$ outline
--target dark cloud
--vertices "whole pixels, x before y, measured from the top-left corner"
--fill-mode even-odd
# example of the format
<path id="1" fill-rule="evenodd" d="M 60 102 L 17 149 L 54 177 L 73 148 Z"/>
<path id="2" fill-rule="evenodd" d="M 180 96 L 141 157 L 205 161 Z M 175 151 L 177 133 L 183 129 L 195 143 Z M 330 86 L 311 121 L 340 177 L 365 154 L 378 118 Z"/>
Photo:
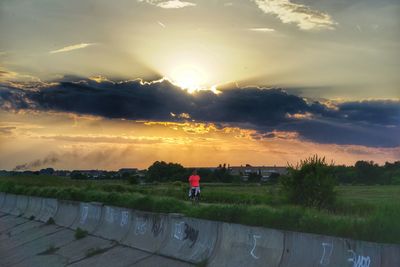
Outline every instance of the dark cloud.
<path id="1" fill-rule="evenodd" d="M 171 116 L 171 114 L 189 114 L 191 119 L 202 122 L 212 122 L 223 125 L 231 125 L 259 130 L 261 138 L 273 138 L 273 131 L 290 131 L 297 132 L 301 138 L 321 143 L 350 144 L 390 147 L 399 146 L 400 126 L 400 101 L 376 101 L 344 102 L 332 107 L 317 101 L 311 102 L 280 89 L 238 88 L 226 89 L 217 95 L 209 91 L 202 91 L 195 94 L 189 94 L 165 80 L 157 82 L 145 83 L 139 80 L 115 82 L 107 81 L 97 82 L 87 79 L 69 79 L 35 90 L 26 90 L 4 86 L 0 87 L 0 107 L 10 110 L 31 109 L 45 111 L 49 110 L 101 116 L 108 118 L 119 118 L 135 120 L 177 121 L 187 119 L 187 116 Z"/>
<path id="2" fill-rule="evenodd" d="M 56 155 L 48 155 L 48 156 L 42 159 L 38 159 L 30 162 L 18 165 L 12 170 L 16 171 L 20 171 L 25 170 L 36 169 L 42 167 L 48 167 L 48 165 L 50 166 L 60 161 L 59 157 Z"/>

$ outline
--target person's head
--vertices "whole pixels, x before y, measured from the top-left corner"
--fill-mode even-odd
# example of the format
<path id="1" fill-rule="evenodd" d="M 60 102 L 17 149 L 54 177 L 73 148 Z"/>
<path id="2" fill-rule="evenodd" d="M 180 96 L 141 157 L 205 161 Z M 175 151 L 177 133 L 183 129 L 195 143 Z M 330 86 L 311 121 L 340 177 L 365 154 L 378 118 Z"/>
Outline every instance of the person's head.
<path id="1" fill-rule="evenodd" d="M 192 175 L 197 175 L 197 170 L 195 168 L 192 172 Z"/>

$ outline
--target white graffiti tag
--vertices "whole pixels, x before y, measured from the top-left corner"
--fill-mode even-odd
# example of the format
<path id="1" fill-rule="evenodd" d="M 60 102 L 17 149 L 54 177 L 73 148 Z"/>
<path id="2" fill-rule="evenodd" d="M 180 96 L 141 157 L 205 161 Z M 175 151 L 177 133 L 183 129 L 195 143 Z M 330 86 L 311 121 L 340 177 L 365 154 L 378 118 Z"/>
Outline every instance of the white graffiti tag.
<path id="1" fill-rule="evenodd" d="M 80 224 L 84 224 L 88 216 L 88 206 L 83 206 L 81 214 Z"/>
<path id="2" fill-rule="evenodd" d="M 349 250 L 347 251 L 353 255 L 348 259 L 348 261 L 353 263 L 352 267 L 369 267 L 371 262 L 371 260 L 369 256 L 365 257 L 366 256 L 359 255 L 357 256 L 355 252 L 353 250 Z"/>
<path id="3" fill-rule="evenodd" d="M 321 258 L 320 260 L 320 264 L 324 266 L 328 265 L 333 251 L 333 244 L 331 243 L 327 243 L 323 242 L 322 245 L 323 249 L 323 253 Z"/>
<path id="4" fill-rule="evenodd" d="M 127 211 L 122 211 L 121 214 L 121 219 L 120 226 L 122 227 L 128 224 L 129 216 L 129 212 Z"/>
<path id="5" fill-rule="evenodd" d="M 183 240 L 184 236 L 184 222 L 179 222 L 181 223 L 175 223 L 174 239 L 175 238 L 179 240 Z"/>
<path id="6" fill-rule="evenodd" d="M 136 235 L 141 234 L 139 235 L 144 235 L 146 233 L 147 227 L 147 220 L 144 218 L 138 217 L 136 222 L 135 233 Z"/>
<path id="7" fill-rule="evenodd" d="M 257 243 L 257 239 L 261 238 L 261 236 L 259 235 L 253 235 L 254 243 L 254 245 L 250 253 L 253 258 L 258 259 L 260 258 L 254 254 L 254 252 L 256 248 Z"/>

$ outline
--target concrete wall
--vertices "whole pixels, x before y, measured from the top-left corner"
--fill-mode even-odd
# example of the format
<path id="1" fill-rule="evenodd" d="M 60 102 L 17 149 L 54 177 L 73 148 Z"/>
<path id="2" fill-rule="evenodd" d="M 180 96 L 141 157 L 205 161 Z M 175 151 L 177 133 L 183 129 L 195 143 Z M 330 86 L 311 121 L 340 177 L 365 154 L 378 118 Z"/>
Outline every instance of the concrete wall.
<path id="1" fill-rule="evenodd" d="M 169 216 L 164 214 L 151 213 L 149 212 L 133 211 L 131 219 L 131 226 L 127 234 L 127 237 L 121 242 L 124 244 L 135 248 L 139 248 L 145 251 L 153 253 L 158 252 L 164 244 L 168 237 L 169 233 Z"/>
<path id="2" fill-rule="evenodd" d="M 106 206 L 101 203 L 89 203 L 59 200 L 47 198 L 29 197 L 0 193 L 0 211 L 8 214 L 21 215 L 27 219 L 34 215 L 36 220 L 46 222 L 49 218 L 53 218 L 56 224 L 73 229 L 81 228 L 96 236 L 117 241 L 125 245 L 145 251 L 193 263 L 207 263 L 207 266 L 252 267 L 264 266 L 269 267 L 378 267 L 400 267 L 400 245 L 380 244 L 327 236 L 278 230 L 190 218 L 177 214 L 160 214 L 130 210 L 125 208 Z M 2 228 L 7 229 L 7 220 L 3 220 Z"/>
<path id="3" fill-rule="evenodd" d="M 21 195 L 17 195 L 16 205 L 15 207 L 10 213 L 13 215 L 19 216 L 24 214 L 27 209 L 29 202 L 29 197 L 27 196 Z"/>
<path id="4" fill-rule="evenodd" d="M 101 237 L 113 240 L 120 242 L 125 238 L 126 238 L 132 223 L 132 213 L 129 209 L 109 206 L 103 206 L 102 209 L 100 223 L 96 230 L 93 234 Z"/>

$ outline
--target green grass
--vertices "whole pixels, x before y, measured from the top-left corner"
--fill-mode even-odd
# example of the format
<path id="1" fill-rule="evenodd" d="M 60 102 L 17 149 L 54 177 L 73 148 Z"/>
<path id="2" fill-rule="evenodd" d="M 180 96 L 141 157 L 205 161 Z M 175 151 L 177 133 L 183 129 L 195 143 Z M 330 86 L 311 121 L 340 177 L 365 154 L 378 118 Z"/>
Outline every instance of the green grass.
<path id="1" fill-rule="evenodd" d="M 287 204 L 286 200 L 281 195 L 278 186 L 247 184 L 236 185 L 230 184 L 203 184 L 201 203 L 197 206 L 191 205 L 187 199 L 188 188 L 186 184 L 180 183 L 171 183 L 148 185 L 130 185 L 126 182 L 120 181 L 76 181 L 58 177 L 48 176 L 19 176 L 15 177 L 0 177 L 0 191 L 12 193 L 79 201 L 98 201 L 106 204 L 146 211 L 169 213 L 180 213 L 192 217 L 280 229 L 338 236 L 369 241 L 400 244 L 400 186 L 337 186 L 338 199 L 334 207 L 328 210 L 320 210 Z"/>
<path id="2" fill-rule="evenodd" d="M 95 256 L 103 253 L 109 250 L 111 248 L 102 248 L 94 247 L 96 248 L 91 248 L 87 250 L 85 255 L 86 255 L 87 258 Z"/>

